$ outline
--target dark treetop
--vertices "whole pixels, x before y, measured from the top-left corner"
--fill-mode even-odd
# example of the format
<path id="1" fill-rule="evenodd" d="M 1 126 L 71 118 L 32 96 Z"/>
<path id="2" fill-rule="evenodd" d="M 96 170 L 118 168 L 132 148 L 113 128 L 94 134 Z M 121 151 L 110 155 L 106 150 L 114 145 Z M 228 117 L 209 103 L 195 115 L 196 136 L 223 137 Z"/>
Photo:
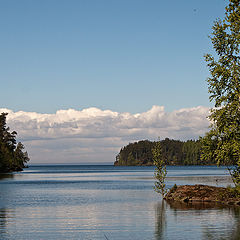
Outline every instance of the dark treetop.
<path id="1" fill-rule="evenodd" d="M 0 116 L 0 173 L 16 171 L 20 171 L 25 167 L 25 163 L 29 162 L 29 158 L 27 152 L 24 152 L 24 147 L 22 143 L 21 142 L 17 143 L 16 138 L 17 133 L 15 131 L 11 132 L 9 131 L 10 129 L 6 125 L 6 119 L 7 113 L 1 113 Z"/>

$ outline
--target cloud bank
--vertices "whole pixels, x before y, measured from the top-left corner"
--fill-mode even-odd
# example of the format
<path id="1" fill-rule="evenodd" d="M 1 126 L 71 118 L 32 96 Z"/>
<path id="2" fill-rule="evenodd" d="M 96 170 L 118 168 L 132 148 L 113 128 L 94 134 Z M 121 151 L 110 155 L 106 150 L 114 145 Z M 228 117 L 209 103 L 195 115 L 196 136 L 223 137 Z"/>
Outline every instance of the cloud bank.
<path id="1" fill-rule="evenodd" d="M 153 106 L 149 111 L 136 114 L 114 112 L 110 110 L 103 110 L 96 108 L 89 108 L 81 110 L 67 109 L 69 110 L 60 110 L 53 114 L 42 114 L 34 112 L 26 112 L 22 111 L 14 112 L 8 109 L 0 108 L 0 112 L 8 112 L 7 123 L 10 129 L 18 131 L 18 140 L 23 142 L 31 158 L 31 163 L 70 163 L 103 162 L 113 162 L 121 147 L 131 142 L 145 139 L 156 140 L 159 136 L 162 140 L 166 137 L 183 140 L 192 139 L 196 139 L 208 130 L 209 122 L 206 117 L 209 115 L 209 108 L 201 106 L 176 110 L 172 112 L 166 112 L 163 106 Z"/>

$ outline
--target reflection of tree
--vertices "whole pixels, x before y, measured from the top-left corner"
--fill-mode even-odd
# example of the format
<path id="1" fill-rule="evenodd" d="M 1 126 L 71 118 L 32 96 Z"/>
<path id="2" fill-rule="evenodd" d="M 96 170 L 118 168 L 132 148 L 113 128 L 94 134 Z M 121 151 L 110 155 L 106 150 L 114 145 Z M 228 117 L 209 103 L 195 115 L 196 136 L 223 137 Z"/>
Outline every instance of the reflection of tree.
<path id="1" fill-rule="evenodd" d="M 13 178 L 15 176 L 13 174 L 9 174 L 5 173 L 7 174 L 0 174 L 0 180 L 9 178 Z"/>
<path id="2" fill-rule="evenodd" d="M 166 205 L 165 201 L 163 201 L 157 205 L 155 209 L 155 238 L 156 240 L 160 240 L 164 239 L 164 233 L 166 226 Z"/>
<path id="3" fill-rule="evenodd" d="M 234 215 L 236 222 L 235 221 L 235 226 L 234 230 L 232 234 L 232 238 L 233 236 L 232 240 L 239 240 L 240 238 L 240 208 L 238 207 L 239 208 L 235 208 L 234 211 Z"/>
<path id="4" fill-rule="evenodd" d="M 240 207 L 228 207 L 212 202 L 197 202 L 187 203 L 181 202 L 171 201 L 167 203 L 169 204 L 171 210 L 173 210 L 175 217 L 179 214 L 191 217 L 196 216 L 199 218 L 201 215 L 201 213 L 206 214 L 211 213 L 211 211 L 216 211 L 217 214 L 214 219 L 204 222 L 204 225 L 201 227 L 203 231 L 202 239 L 211 240 L 223 240 L 227 239 L 232 240 L 240 240 Z M 218 219 L 217 215 L 222 216 Z"/>
<path id="5" fill-rule="evenodd" d="M 198 210 L 215 209 L 224 208 L 224 206 L 215 202 L 186 202 L 188 203 L 177 201 L 167 201 L 171 209 L 173 209 L 175 213 L 178 210 L 192 210 L 192 211 L 196 210 L 196 213 Z M 187 215 L 187 212 L 186 213 Z"/>
<path id="6" fill-rule="evenodd" d="M 5 239 L 4 237 L 6 234 L 6 222 L 7 214 L 5 209 L 3 208 L 4 209 L 0 209 L 0 239 Z"/>
<path id="7" fill-rule="evenodd" d="M 227 239 L 232 240 L 240 240 L 240 211 L 239 207 L 235 208 L 236 207 L 232 207 L 230 208 L 229 209 L 229 214 L 234 217 L 233 218 L 234 224 L 228 229 L 223 232 L 224 231 L 219 232 L 214 229 L 210 227 L 206 227 L 204 230 L 204 239 L 209 240 L 215 240 L 215 239 L 219 240 L 223 240 Z"/>

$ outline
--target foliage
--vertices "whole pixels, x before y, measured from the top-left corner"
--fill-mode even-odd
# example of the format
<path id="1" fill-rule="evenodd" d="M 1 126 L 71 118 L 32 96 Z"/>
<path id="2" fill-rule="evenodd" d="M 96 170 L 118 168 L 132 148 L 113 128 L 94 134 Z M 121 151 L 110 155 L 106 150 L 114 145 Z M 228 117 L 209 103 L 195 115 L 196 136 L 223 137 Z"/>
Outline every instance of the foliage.
<path id="1" fill-rule="evenodd" d="M 132 166 L 135 165 L 135 161 L 136 161 L 134 157 L 132 152 L 130 152 L 128 156 L 128 162 L 127 160 L 128 164 L 128 165 Z"/>
<path id="2" fill-rule="evenodd" d="M 165 193 L 166 195 L 166 190 L 165 179 L 167 174 L 166 165 L 162 154 L 161 143 L 162 142 L 158 141 L 155 144 L 155 145 L 152 150 L 153 157 L 153 161 L 155 166 L 154 176 L 156 180 L 155 183 L 154 190 L 159 193 L 164 197 Z"/>
<path id="3" fill-rule="evenodd" d="M 120 151 L 120 153 L 116 156 L 116 160 L 115 165 L 127 165 L 125 166 L 134 165 L 153 165 L 152 153 L 151 150 L 153 146 L 153 143 L 147 140 L 143 141 L 141 141 L 133 143 L 128 144 L 128 145 L 123 147 Z"/>
<path id="4" fill-rule="evenodd" d="M 201 161 L 200 157 L 201 151 L 201 145 L 199 140 L 195 141 L 196 140 L 189 140 L 185 142 L 184 141 L 174 140 L 167 138 L 161 141 L 162 155 L 167 165 L 198 165 L 215 164 L 215 161 Z M 122 148 L 119 153 L 116 157 L 115 165 L 125 166 L 134 165 L 153 165 L 153 159 L 152 150 L 157 142 L 152 142 L 148 140 L 143 141 L 136 142 L 134 143 L 130 143 Z"/>
<path id="5" fill-rule="evenodd" d="M 173 186 L 169 191 L 170 193 L 174 193 L 177 189 L 177 185 L 175 183 Z"/>
<path id="6" fill-rule="evenodd" d="M 224 201 L 228 201 L 230 198 L 233 202 L 233 199 L 238 199 L 239 201 L 240 195 L 240 187 L 238 186 L 233 187 L 230 185 L 228 185 L 225 190 L 225 191 L 219 193 L 218 198 L 219 200 Z"/>
<path id="7" fill-rule="evenodd" d="M 222 20 L 218 19 L 214 24 L 211 39 L 216 55 L 215 57 L 209 54 L 205 56 L 206 61 L 211 75 L 208 79 L 208 87 L 210 95 L 209 99 L 215 103 L 215 108 L 211 109 L 211 113 L 209 117 L 212 124 L 211 129 L 201 141 L 203 145 L 201 159 L 204 161 L 215 161 L 219 165 L 226 165 L 233 166 L 228 169 L 235 185 L 240 185 L 240 55 L 240 0 L 230 0 L 229 4 L 226 8 L 225 18 Z"/>
<path id="8" fill-rule="evenodd" d="M 200 141 L 189 140 L 185 142 L 184 141 L 182 149 L 183 157 L 183 164 L 186 165 L 195 165 L 212 164 L 213 162 L 214 161 L 205 162 L 201 162 L 201 157 L 200 159 L 201 151 L 201 145 Z"/>
<path id="9" fill-rule="evenodd" d="M 22 170 L 22 169 L 29 160 L 27 152 L 23 152 L 24 148 L 23 144 L 21 142 L 17 143 L 16 141 L 16 137 L 17 133 L 15 131 L 11 132 L 9 131 L 10 129 L 6 125 L 6 119 L 7 113 L 1 113 L 0 116 L 0 172 L 6 172 L 17 171 Z"/>
<path id="10" fill-rule="evenodd" d="M 240 196 L 240 186 L 233 187 L 229 186 L 227 186 L 227 191 L 226 191 L 230 197 L 232 197 L 239 198 Z"/>
<path id="11" fill-rule="evenodd" d="M 168 138 L 164 138 L 166 139 L 161 141 L 162 151 L 163 156 L 166 161 L 167 164 L 172 165 L 181 165 L 183 156 L 182 148 L 184 143 L 178 140 L 171 140 Z"/>

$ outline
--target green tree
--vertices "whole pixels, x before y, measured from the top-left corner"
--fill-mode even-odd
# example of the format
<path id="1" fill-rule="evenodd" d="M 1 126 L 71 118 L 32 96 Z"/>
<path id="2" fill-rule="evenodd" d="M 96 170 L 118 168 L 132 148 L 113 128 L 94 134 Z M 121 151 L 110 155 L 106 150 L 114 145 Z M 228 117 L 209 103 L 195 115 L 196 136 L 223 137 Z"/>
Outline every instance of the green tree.
<path id="1" fill-rule="evenodd" d="M 189 140 L 185 142 L 184 141 L 182 149 L 183 157 L 183 164 L 186 165 L 201 165 L 202 163 L 201 164 L 200 160 L 201 144 L 199 140 L 195 141 L 196 140 Z M 205 162 L 208 164 L 210 164 L 210 162 Z"/>
<path id="2" fill-rule="evenodd" d="M 205 57 L 210 72 L 210 76 L 208 79 L 208 87 L 210 95 L 210 101 L 214 102 L 215 106 L 211 111 L 209 118 L 211 122 L 211 129 L 202 140 L 203 145 L 201 158 L 208 161 L 215 159 L 218 165 L 223 165 L 234 166 L 229 168 L 229 171 L 236 186 L 240 184 L 240 54 L 240 0 L 229 0 L 229 4 L 226 8 L 225 16 L 223 20 L 219 19 L 214 22 L 211 39 L 216 56 L 208 54 Z"/>
<path id="3" fill-rule="evenodd" d="M 19 142 L 16 147 L 15 151 L 14 152 L 14 167 L 15 169 L 20 168 L 20 169 L 25 167 L 25 162 L 26 164 L 29 160 L 28 153 L 25 151 L 24 153 L 24 148 L 25 148 L 23 144 L 20 142 Z"/>
<path id="4" fill-rule="evenodd" d="M 135 159 L 132 152 L 131 151 L 128 155 L 127 165 L 128 164 L 130 166 L 134 166 L 136 163 Z"/>
<path id="5" fill-rule="evenodd" d="M 164 197 L 167 191 L 166 189 L 165 180 L 167 173 L 166 167 L 164 159 L 162 155 L 162 149 L 160 140 L 156 142 L 155 145 L 152 150 L 153 160 L 155 167 L 154 176 L 156 180 L 155 183 L 154 190 L 159 193 Z"/>
<path id="6" fill-rule="evenodd" d="M 22 169 L 29 160 L 27 152 L 23 152 L 24 148 L 23 144 L 19 142 L 17 145 L 16 137 L 17 133 L 15 131 L 11 132 L 10 131 L 9 127 L 7 127 L 6 123 L 6 119 L 7 113 L 1 113 L 0 116 L 0 172 L 6 172 L 17 171 L 22 170 Z"/>

